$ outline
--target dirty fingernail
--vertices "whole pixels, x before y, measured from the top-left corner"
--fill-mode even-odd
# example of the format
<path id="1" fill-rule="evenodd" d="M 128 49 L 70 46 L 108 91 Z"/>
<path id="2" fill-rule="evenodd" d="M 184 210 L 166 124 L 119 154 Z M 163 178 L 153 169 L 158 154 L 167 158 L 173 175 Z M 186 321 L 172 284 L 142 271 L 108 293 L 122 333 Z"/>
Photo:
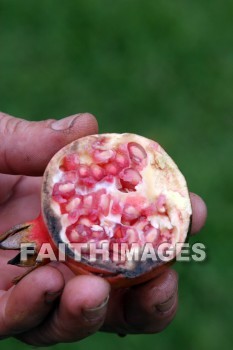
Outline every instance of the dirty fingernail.
<path id="1" fill-rule="evenodd" d="M 103 317 L 106 311 L 106 307 L 108 303 L 109 297 L 108 295 L 103 302 L 101 304 L 94 308 L 85 309 L 83 310 L 83 314 L 86 320 L 90 321 L 94 321 L 99 319 Z"/>
<path id="2" fill-rule="evenodd" d="M 51 128 L 56 131 L 59 131 L 68 129 L 72 127 L 76 120 L 80 115 L 76 115 L 74 116 L 70 116 L 56 121 L 51 124 Z"/>

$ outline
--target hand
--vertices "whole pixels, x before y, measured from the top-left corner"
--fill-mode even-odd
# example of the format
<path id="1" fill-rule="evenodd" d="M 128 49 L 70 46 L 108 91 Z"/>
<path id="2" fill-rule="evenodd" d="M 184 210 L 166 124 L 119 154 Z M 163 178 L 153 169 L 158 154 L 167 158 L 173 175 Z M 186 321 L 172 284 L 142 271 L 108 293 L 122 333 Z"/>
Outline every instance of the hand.
<path id="1" fill-rule="evenodd" d="M 174 317 L 177 306 L 177 276 L 174 271 L 168 270 L 158 277 L 144 284 L 128 289 L 115 290 L 110 293 L 110 287 L 106 281 L 98 277 L 92 276 L 75 276 L 64 264 L 59 264 L 42 267 L 32 272 L 20 281 L 16 286 L 12 286 L 11 282 L 14 277 L 22 273 L 22 268 L 6 265 L 7 261 L 16 254 L 12 251 L 0 251 L 1 279 L 0 284 L 0 337 L 15 336 L 25 342 L 34 345 L 48 345 L 60 342 L 71 342 L 84 338 L 100 329 L 106 331 L 124 334 L 133 333 L 153 333 L 163 330 Z M 52 119 L 41 122 L 28 122 L 5 115 L 0 113 L 0 136 L 1 140 L 0 157 L 0 172 L 11 175 L 0 175 L 0 233 L 14 225 L 35 218 L 40 209 L 40 190 L 41 178 L 36 176 L 42 175 L 46 165 L 54 153 L 69 142 L 85 135 L 97 133 L 97 123 L 93 116 L 85 114 L 70 117 L 63 120 L 64 124 L 57 125 Z M 206 208 L 204 202 L 197 195 L 191 195 L 193 210 L 193 220 L 192 233 L 197 232 L 204 224 L 206 216 Z"/>

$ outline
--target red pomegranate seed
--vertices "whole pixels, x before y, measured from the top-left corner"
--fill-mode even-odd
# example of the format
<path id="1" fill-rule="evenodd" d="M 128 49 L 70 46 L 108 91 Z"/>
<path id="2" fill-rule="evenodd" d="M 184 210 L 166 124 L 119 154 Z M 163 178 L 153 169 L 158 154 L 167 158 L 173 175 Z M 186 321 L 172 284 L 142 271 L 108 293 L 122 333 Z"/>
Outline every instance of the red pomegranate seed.
<path id="1" fill-rule="evenodd" d="M 105 216 L 107 216 L 109 214 L 110 206 L 110 202 L 111 198 L 110 194 L 105 194 L 101 195 L 99 203 L 100 213 L 101 213 Z"/>
<path id="2" fill-rule="evenodd" d="M 146 216 L 146 217 L 155 215 L 157 212 L 157 207 L 155 203 L 153 203 L 151 204 L 147 207 L 142 210 L 142 215 Z"/>
<path id="3" fill-rule="evenodd" d="M 90 166 L 92 176 L 98 181 L 102 180 L 105 175 L 105 170 L 103 168 L 96 164 L 91 164 L 91 168 Z"/>
<path id="4" fill-rule="evenodd" d="M 106 164 L 104 168 L 105 168 L 107 174 L 113 175 L 117 175 L 119 173 L 120 169 L 118 165 L 119 164 L 114 163 L 116 164 L 112 163 L 107 163 L 109 164 Z"/>
<path id="5" fill-rule="evenodd" d="M 85 243 L 90 241 L 92 233 L 91 229 L 83 224 L 76 224 L 78 225 L 73 225 L 68 228 L 67 231 L 67 236 L 71 243 Z"/>
<path id="6" fill-rule="evenodd" d="M 147 155 L 145 150 L 142 146 L 135 142 L 132 142 L 128 143 L 128 150 L 130 159 L 137 164 L 140 164 L 143 160 L 147 158 Z"/>
<path id="7" fill-rule="evenodd" d="M 135 224 L 137 220 L 138 220 L 140 216 L 140 212 L 137 208 L 133 206 L 128 205 L 124 207 L 122 214 L 121 223 L 125 225 L 131 225 Z"/>
<path id="8" fill-rule="evenodd" d="M 111 212 L 113 215 L 117 215 L 122 214 L 123 206 L 124 205 L 115 199 L 113 199 L 113 203 L 111 208 Z"/>
<path id="9" fill-rule="evenodd" d="M 61 169 L 65 171 L 77 170 L 79 163 L 79 158 L 77 154 L 75 153 L 71 154 L 69 154 L 64 157 L 60 166 Z"/>
<path id="10" fill-rule="evenodd" d="M 93 195 L 91 194 L 84 196 L 83 201 L 83 206 L 84 208 L 88 208 L 92 209 L 93 205 Z"/>
<path id="11" fill-rule="evenodd" d="M 81 215 L 80 210 L 72 210 L 74 211 L 70 211 L 68 214 L 68 219 L 70 224 L 73 224 L 77 222 L 80 216 Z"/>
<path id="12" fill-rule="evenodd" d="M 123 227 L 123 226 L 118 224 L 115 228 L 113 238 L 113 242 L 115 239 L 117 243 L 126 241 L 127 237 L 126 233 L 127 229 L 128 228 Z"/>
<path id="13" fill-rule="evenodd" d="M 136 186 L 141 182 L 142 178 L 138 171 L 132 168 L 127 168 L 129 169 L 124 169 L 119 175 L 120 181 L 123 189 L 127 189 L 133 191 L 135 191 L 135 186 Z"/>
<path id="14" fill-rule="evenodd" d="M 121 172 L 120 177 L 123 180 L 131 183 L 135 186 L 141 182 L 142 178 L 138 171 L 132 168 L 129 168 L 122 171 L 124 172 Z"/>
<path id="15" fill-rule="evenodd" d="M 98 150 L 94 151 L 93 158 L 96 163 L 100 164 L 104 164 L 108 162 L 109 160 L 113 159 L 115 155 L 115 151 L 111 150 L 105 150 L 101 151 Z"/>
<path id="16" fill-rule="evenodd" d="M 78 221 L 78 224 L 81 224 L 86 226 L 89 227 L 92 225 L 92 222 L 89 217 L 85 216 L 81 216 Z"/>
<path id="17" fill-rule="evenodd" d="M 88 165 L 81 164 L 78 168 L 79 176 L 82 177 L 88 177 L 90 174 L 90 169 Z"/>
<path id="18" fill-rule="evenodd" d="M 78 172 L 76 171 L 66 171 L 68 172 L 64 172 L 63 177 L 64 184 L 65 183 L 69 182 L 72 183 L 76 183 L 78 179 Z"/>
<path id="19" fill-rule="evenodd" d="M 123 154 L 119 152 L 117 152 L 116 155 L 115 160 L 117 164 L 118 164 L 120 168 L 125 168 L 129 166 L 129 162 L 128 158 L 126 154 Z"/>
<path id="20" fill-rule="evenodd" d="M 70 198 L 75 195 L 75 185 L 72 183 L 57 183 L 56 185 L 55 183 L 53 190 L 53 194 L 52 194 L 54 198 L 57 202 L 64 203 L 64 200 L 66 200 Z"/>
<path id="21" fill-rule="evenodd" d="M 79 195 L 77 195 L 69 201 L 67 205 L 66 203 L 66 208 L 67 212 L 74 211 L 76 209 L 80 208 L 82 205 L 82 200 L 83 196 Z"/>
<path id="22" fill-rule="evenodd" d="M 133 228 L 128 228 L 126 232 L 127 236 L 127 241 L 130 243 L 128 244 L 137 243 L 139 242 L 139 237 L 137 231 Z"/>
<path id="23" fill-rule="evenodd" d="M 146 242 L 148 242 L 152 243 L 156 241 L 159 237 L 159 230 L 155 228 L 151 225 L 146 225 L 148 226 L 145 230 L 145 238 Z"/>

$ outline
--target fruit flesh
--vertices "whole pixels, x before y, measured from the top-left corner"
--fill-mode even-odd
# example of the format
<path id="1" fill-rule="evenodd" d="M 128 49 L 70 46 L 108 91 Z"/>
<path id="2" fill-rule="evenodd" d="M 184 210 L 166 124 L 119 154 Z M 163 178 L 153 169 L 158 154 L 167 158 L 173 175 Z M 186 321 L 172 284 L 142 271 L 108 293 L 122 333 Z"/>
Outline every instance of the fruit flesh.
<path id="1" fill-rule="evenodd" d="M 114 243 L 127 243 L 130 247 L 133 243 L 137 243 L 140 251 L 148 242 L 158 251 L 162 242 L 174 245 L 178 242 L 184 242 L 188 231 L 191 213 L 191 207 L 186 183 L 184 178 L 175 164 L 162 148 L 155 142 L 134 134 L 106 134 L 88 136 L 72 143 L 57 153 L 51 161 L 46 171 L 42 194 L 42 211 L 45 222 L 56 244 L 63 242 L 68 244 L 70 257 L 73 258 L 73 247 L 75 243 L 88 243 L 93 242 L 100 246 L 102 242 L 109 242 L 110 259 L 107 263 L 98 258 L 94 264 L 83 254 L 80 266 L 85 269 L 111 275 L 119 274 L 130 277 L 136 277 L 153 270 L 156 266 L 161 265 L 161 261 L 153 262 L 145 262 L 129 261 L 123 259 L 119 262 L 113 261 L 112 248 Z M 175 253 L 170 253 L 169 261 L 175 258 Z"/>

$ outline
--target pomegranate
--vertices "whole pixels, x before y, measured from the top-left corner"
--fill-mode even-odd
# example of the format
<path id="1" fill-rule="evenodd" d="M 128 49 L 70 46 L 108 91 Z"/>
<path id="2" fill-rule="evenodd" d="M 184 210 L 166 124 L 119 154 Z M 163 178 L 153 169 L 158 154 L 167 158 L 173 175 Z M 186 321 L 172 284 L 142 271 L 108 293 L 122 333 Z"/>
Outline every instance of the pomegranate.
<path id="1" fill-rule="evenodd" d="M 41 215 L 33 221 L 18 225 L 0 236 L 0 248 L 5 249 L 20 249 L 20 243 L 33 242 L 36 250 L 23 261 L 21 252 L 8 263 L 23 266 L 31 266 L 35 267 L 50 260 L 44 254 L 42 259 L 38 261 L 43 243 L 49 243 L 56 257 L 60 257 L 61 249 L 65 248 L 65 262 L 76 274 L 94 274 L 104 277 L 115 286 L 127 286 L 146 281 L 157 274 L 175 259 L 187 237 L 191 215 L 191 204 L 185 179 L 173 161 L 158 143 L 138 135 L 127 133 L 123 134 L 112 134 L 92 135 L 76 140 L 62 149 L 51 159 L 44 173 L 42 189 L 42 206 Z"/>

